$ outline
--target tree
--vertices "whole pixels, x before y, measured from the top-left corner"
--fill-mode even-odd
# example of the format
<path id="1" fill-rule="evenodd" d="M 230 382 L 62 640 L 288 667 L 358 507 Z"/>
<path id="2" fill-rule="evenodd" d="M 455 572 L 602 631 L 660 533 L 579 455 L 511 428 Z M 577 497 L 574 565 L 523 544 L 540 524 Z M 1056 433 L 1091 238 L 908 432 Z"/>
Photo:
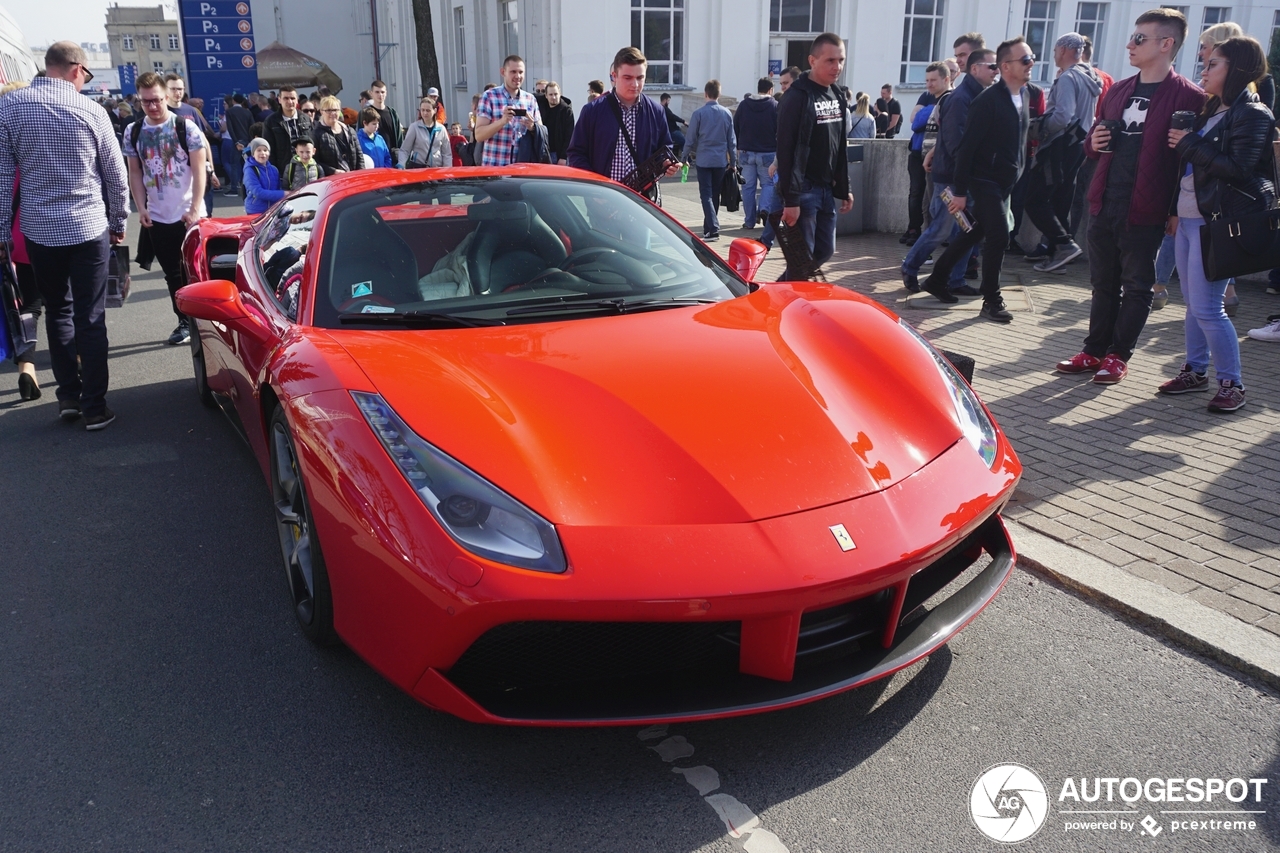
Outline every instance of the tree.
<path id="1" fill-rule="evenodd" d="M 430 88 L 441 88 L 439 65 L 435 47 L 434 32 L 430 0 L 413 0 L 418 62 L 421 81 L 421 91 L 417 94 L 423 97 Z"/>

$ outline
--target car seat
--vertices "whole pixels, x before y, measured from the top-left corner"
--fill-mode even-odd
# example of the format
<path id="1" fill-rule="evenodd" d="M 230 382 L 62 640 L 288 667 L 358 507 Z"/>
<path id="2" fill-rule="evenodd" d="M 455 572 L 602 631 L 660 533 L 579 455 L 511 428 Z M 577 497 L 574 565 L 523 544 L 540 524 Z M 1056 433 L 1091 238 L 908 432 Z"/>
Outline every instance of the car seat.
<path id="1" fill-rule="evenodd" d="M 499 293 L 509 287 L 523 283 L 549 267 L 557 266 L 567 258 L 564 243 L 526 201 L 493 201 L 468 206 L 468 218 L 480 221 L 467 254 L 468 272 L 475 293 Z"/>
<path id="2" fill-rule="evenodd" d="M 337 308 L 359 295 L 372 295 L 392 304 L 401 304 L 421 301 L 417 287 L 418 271 L 416 258 L 411 248 L 371 207 L 346 212 L 341 216 L 336 237 L 330 289 L 332 302 Z"/>

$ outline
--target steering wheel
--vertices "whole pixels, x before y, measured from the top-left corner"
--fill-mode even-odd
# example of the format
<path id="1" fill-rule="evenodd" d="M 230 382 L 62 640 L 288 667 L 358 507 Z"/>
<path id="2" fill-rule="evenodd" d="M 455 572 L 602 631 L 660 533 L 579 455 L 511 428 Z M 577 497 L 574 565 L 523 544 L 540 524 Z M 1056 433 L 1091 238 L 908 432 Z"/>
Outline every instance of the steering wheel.
<path id="1" fill-rule="evenodd" d="M 339 313 L 349 313 L 355 306 L 365 304 L 372 304 L 395 308 L 398 304 L 382 297 L 372 293 L 351 298 L 338 306 Z"/>
<path id="2" fill-rule="evenodd" d="M 559 265 L 561 270 L 574 273 L 578 277 L 597 284 L 608 285 L 626 284 L 636 289 L 651 289 L 661 286 L 661 279 L 652 267 L 615 249 L 606 247 L 590 247 L 574 253 Z M 623 281 L 612 281 L 608 279 L 619 276 Z"/>

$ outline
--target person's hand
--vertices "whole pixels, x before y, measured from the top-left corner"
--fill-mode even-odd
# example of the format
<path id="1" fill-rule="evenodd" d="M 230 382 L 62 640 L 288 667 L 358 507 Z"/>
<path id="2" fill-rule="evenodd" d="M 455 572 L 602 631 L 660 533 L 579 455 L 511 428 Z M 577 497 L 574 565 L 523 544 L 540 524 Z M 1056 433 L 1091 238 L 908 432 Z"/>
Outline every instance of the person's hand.
<path id="1" fill-rule="evenodd" d="M 934 148 L 930 148 L 929 152 L 925 156 L 923 162 L 923 168 L 926 173 L 931 173 L 932 167 L 932 162 L 936 148 L 935 146 Z"/>
<path id="2" fill-rule="evenodd" d="M 216 190 L 220 188 L 221 184 L 216 174 L 217 173 L 209 173 L 209 177 L 211 182 L 211 187 Z"/>
<path id="3" fill-rule="evenodd" d="M 124 231 L 119 232 L 114 232 L 109 235 L 109 240 L 112 245 L 118 245 L 124 242 L 126 235 Z"/>
<path id="4" fill-rule="evenodd" d="M 1175 236 L 1177 230 L 1179 217 L 1175 215 L 1168 217 L 1165 228 L 1165 234 L 1168 236 Z"/>
<path id="5" fill-rule="evenodd" d="M 148 211 L 144 208 L 140 208 L 138 212 L 140 226 L 146 228 L 151 227 L 153 223 Z"/>
<path id="6" fill-rule="evenodd" d="M 1094 128 L 1091 137 L 1091 145 L 1094 150 L 1099 152 L 1108 147 L 1111 139 L 1111 131 L 1099 122 Z"/>
<path id="7" fill-rule="evenodd" d="M 203 198 L 197 200 L 183 215 L 181 221 L 189 228 L 196 224 L 199 220 L 201 216 L 200 206 L 203 205 Z"/>
<path id="8" fill-rule="evenodd" d="M 501 127 L 510 122 L 515 116 L 512 106 L 505 106 L 499 117 L 491 122 Z"/>
<path id="9" fill-rule="evenodd" d="M 235 148 L 236 146 L 237 151 L 242 151 L 245 149 L 245 145 L 241 143 L 235 143 Z"/>
<path id="10" fill-rule="evenodd" d="M 768 168 L 768 175 L 771 179 L 776 176 L 777 168 L 777 164 L 775 159 L 773 162 L 771 162 Z"/>
<path id="11" fill-rule="evenodd" d="M 949 212 L 953 214 L 957 213 L 966 209 L 967 205 L 967 198 L 964 196 L 955 196 L 949 204 L 948 207 Z"/>
<path id="12" fill-rule="evenodd" d="M 678 173 L 682 167 L 681 163 L 679 161 L 675 161 L 668 164 L 665 174 L 667 177 L 671 177 Z"/>
<path id="13" fill-rule="evenodd" d="M 846 214 L 851 211 L 854 203 L 854 198 L 851 193 L 850 196 L 842 200 L 839 207 L 839 214 Z"/>
<path id="14" fill-rule="evenodd" d="M 798 220 L 800 213 L 800 206 L 794 206 L 792 207 L 784 207 L 782 212 L 781 221 L 788 226 L 794 226 Z"/>
<path id="15" fill-rule="evenodd" d="M 1189 132 L 1188 130 L 1170 128 L 1168 132 L 1168 144 L 1170 148 L 1176 148 L 1178 144 Z"/>

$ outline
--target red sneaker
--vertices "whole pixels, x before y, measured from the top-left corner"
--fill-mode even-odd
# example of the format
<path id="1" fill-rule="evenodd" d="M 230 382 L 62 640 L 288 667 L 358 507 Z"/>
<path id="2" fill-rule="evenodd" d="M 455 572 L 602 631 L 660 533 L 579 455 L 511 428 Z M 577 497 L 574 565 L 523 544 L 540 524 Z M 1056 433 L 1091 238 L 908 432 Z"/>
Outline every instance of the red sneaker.
<path id="1" fill-rule="evenodd" d="M 1124 379 L 1127 373 L 1127 364 L 1113 354 L 1107 354 L 1094 374 L 1092 381 L 1096 384 L 1115 384 Z"/>
<path id="2" fill-rule="evenodd" d="M 1081 352 L 1071 358 L 1057 363 L 1055 370 L 1060 373 L 1071 374 L 1091 373 L 1097 371 L 1102 364 L 1102 360 Z"/>

